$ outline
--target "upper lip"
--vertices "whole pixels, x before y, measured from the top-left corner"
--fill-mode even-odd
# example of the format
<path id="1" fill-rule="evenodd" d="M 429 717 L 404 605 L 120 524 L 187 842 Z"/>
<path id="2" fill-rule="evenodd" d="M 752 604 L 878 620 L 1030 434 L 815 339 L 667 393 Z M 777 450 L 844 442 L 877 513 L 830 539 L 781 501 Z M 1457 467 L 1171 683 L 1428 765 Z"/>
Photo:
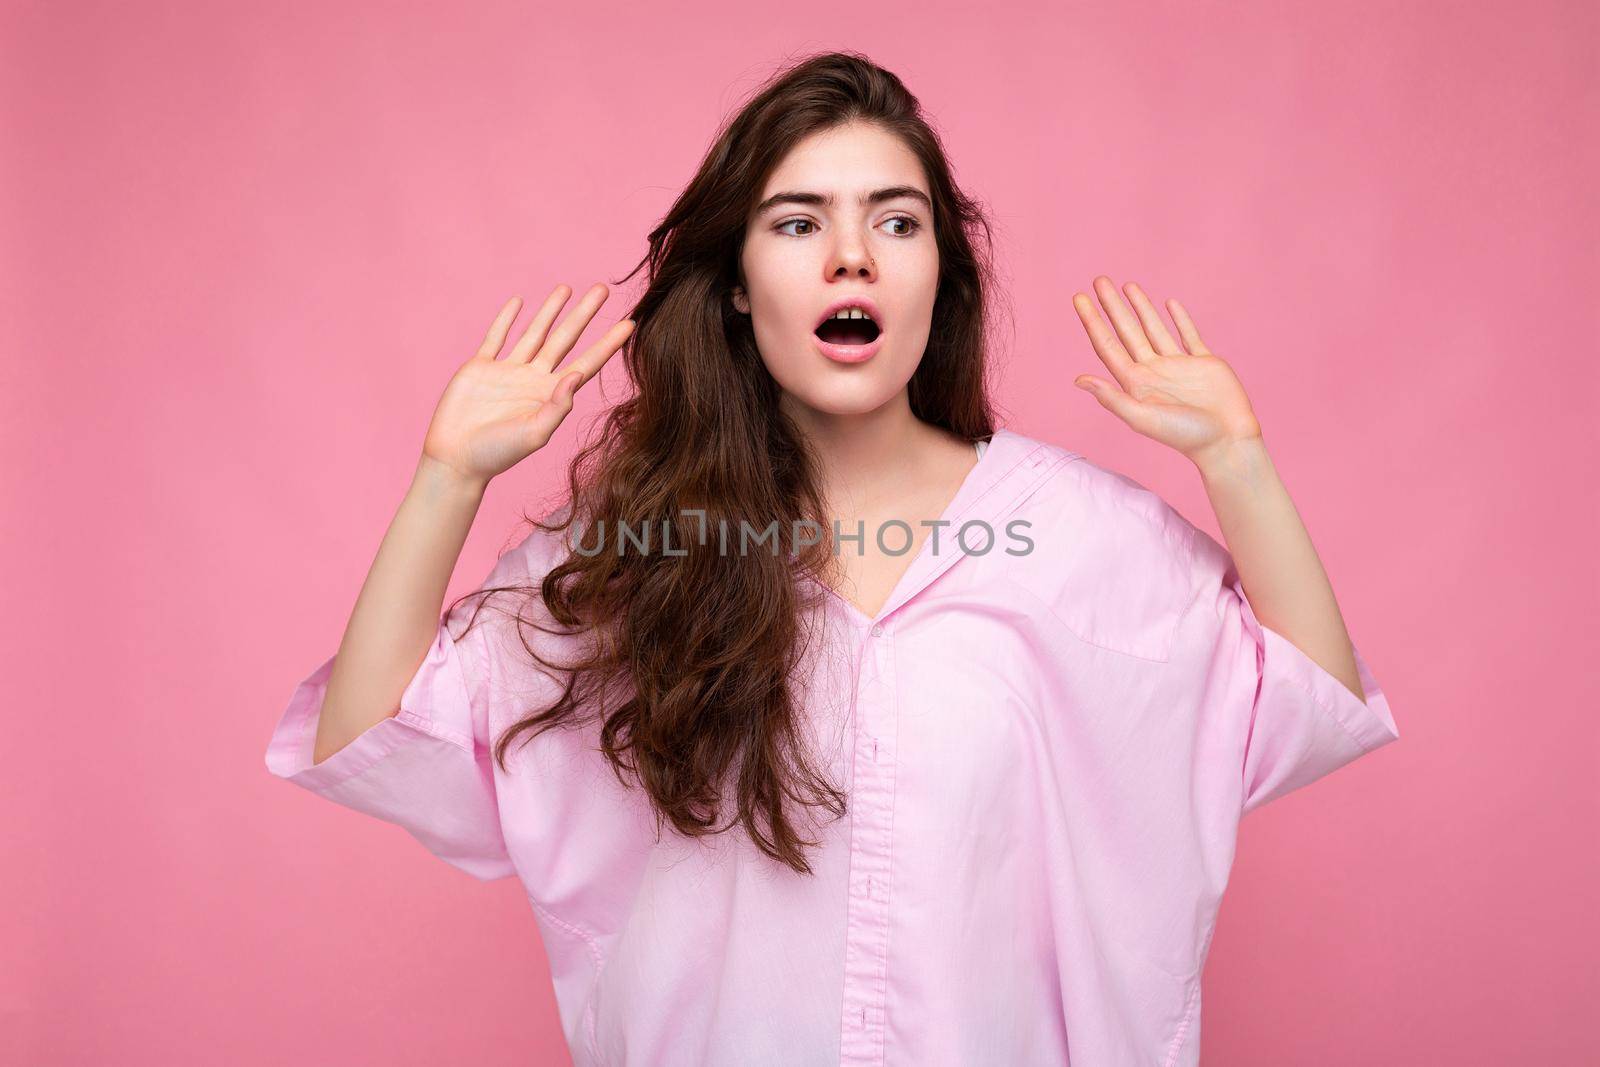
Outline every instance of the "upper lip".
<path id="1" fill-rule="evenodd" d="M 884 328 L 884 320 L 878 306 L 869 296 L 849 296 L 840 298 L 830 303 L 814 325 L 814 330 L 818 328 L 826 321 L 839 311 L 848 308 L 859 307 L 870 317 L 881 332 Z"/>

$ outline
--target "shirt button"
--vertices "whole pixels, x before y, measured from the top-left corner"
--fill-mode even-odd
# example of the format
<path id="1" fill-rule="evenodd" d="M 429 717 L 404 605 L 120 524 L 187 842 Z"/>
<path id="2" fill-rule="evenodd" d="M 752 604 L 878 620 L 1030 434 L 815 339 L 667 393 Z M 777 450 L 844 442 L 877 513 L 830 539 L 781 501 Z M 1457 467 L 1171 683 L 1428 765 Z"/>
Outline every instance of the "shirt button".
<path id="1" fill-rule="evenodd" d="M 881 624 L 874 624 L 871 629 L 872 636 L 882 636 L 884 629 Z"/>

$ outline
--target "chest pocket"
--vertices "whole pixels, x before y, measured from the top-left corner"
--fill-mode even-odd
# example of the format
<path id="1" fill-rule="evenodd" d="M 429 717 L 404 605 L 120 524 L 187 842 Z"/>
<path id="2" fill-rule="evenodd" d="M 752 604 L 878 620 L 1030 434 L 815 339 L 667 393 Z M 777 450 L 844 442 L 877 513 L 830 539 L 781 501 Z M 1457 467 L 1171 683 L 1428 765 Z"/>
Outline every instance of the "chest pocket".
<path id="1" fill-rule="evenodd" d="M 1192 597 L 1191 565 L 1192 545 L 1189 524 L 1157 495 L 1116 474 L 1079 463 L 1070 464 L 1058 475 L 1067 481 L 1019 517 L 1029 519 L 1033 550 L 1009 560 L 999 575 L 1079 641 L 1102 649 L 1157 662 L 1168 661 L 1178 625 Z M 1082 476 L 1086 470 L 1097 477 L 1086 483 Z"/>

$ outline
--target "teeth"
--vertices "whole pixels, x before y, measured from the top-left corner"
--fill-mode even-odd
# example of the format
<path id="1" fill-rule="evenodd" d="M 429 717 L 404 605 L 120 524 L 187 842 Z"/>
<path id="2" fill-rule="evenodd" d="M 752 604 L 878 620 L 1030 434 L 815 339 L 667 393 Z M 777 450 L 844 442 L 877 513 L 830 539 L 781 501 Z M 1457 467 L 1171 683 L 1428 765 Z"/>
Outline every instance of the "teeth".
<path id="1" fill-rule="evenodd" d="M 856 307 L 854 308 L 847 308 L 840 311 L 831 316 L 832 319 L 866 319 L 871 321 L 871 316 L 865 313 L 861 308 Z"/>

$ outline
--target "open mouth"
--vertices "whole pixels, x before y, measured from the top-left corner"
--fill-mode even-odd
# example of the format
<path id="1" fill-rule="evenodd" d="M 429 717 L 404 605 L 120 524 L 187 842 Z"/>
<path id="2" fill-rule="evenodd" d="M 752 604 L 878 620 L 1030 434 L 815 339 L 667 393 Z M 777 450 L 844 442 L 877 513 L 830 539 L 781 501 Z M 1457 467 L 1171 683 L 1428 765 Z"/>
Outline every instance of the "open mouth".
<path id="1" fill-rule="evenodd" d="M 868 344 L 877 339 L 881 331 L 875 322 L 869 318 L 831 318 L 824 321 L 816 328 L 815 333 L 823 341 L 834 344 L 855 346 Z"/>

